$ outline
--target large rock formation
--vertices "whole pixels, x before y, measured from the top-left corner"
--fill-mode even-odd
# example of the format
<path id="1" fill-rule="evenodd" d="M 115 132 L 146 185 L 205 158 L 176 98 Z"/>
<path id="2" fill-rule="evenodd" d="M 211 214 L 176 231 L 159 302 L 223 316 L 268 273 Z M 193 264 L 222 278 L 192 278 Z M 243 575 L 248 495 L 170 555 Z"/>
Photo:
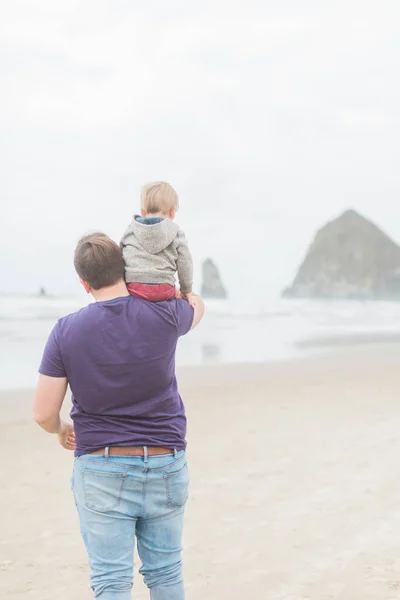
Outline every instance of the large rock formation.
<path id="1" fill-rule="evenodd" d="M 202 268 L 202 291 L 201 293 L 204 298 L 214 298 L 223 299 L 227 297 L 227 293 L 225 288 L 222 282 L 219 272 L 214 262 L 210 259 L 206 259 L 203 263 Z"/>
<path id="2" fill-rule="evenodd" d="M 282 294 L 287 297 L 389 299 L 400 299 L 400 247 L 375 225 L 353 210 L 348 210 L 336 219 L 330 222 L 319 230 L 291 287 L 286 289 Z"/>

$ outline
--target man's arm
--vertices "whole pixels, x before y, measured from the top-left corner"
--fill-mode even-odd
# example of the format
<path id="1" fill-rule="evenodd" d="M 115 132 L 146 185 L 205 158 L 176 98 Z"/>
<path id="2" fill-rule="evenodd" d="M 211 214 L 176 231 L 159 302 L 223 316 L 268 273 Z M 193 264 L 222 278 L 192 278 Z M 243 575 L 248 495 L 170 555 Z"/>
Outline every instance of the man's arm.
<path id="1" fill-rule="evenodd" d="M 185 335 L 199 324 L 203 317 L 205 312 L 205 305 L 202 299 L 197 295 L 192 292 L 190 306 L 186 301 L 181 303 L 180 305 L 175 305 L 177 310 L 176 315 L 178 330 L 178 335 L 181 336 Z M 182 298 L 182 294 L 178 289 L 177 294 L 177 298 Z"/>
<path id="2" fill-rule="evenodd" d="M 191 297 L 192 302 L 191 303 L 194 311 L 194 315 L 192 324 L 191 329 L 192 331 L 198 325 L 203 318 L 205 311 L 205 306 L 204 302 L 201 297 L 193 293 Z"/>
<path id="3" fill-rule="evenodd" d="M 34 419 L 43 429 L 49 433 L 59 433 L 61 426 L 60 412 L 65 396 L 67 388 L 67 381 L 66 377 L 52 377 L 40 374 L 36 391 L 34 402 Z"/>
<path id="4" fill-rule="evenodd" d="M 65 396 L 67 388 L 67 377 L 52 377 L 40 374 L 35 396 L 33 412 L 34 420 L 47 432 L 53 434 L 57 434 L 60 444 L 65 448 L 69 450 L 74 450 L 76 446 L 75 443 L 75 438 L 72 425 L 62 421 L 60 417 L 60 412 Z"/>

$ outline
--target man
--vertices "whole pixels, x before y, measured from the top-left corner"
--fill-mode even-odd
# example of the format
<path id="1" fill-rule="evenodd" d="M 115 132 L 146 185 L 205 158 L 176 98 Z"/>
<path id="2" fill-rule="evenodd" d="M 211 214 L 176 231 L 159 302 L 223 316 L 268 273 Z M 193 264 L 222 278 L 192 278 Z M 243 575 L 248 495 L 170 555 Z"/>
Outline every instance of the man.
<path id="1" fill-rule="evenodd" d="M 181 299 L 152 303 L 129 296 L 124 280 L 124 261 L 119 247 L 104 234 L 96 233 L 82 237 L 75 251 L 75 268 L 87 293 L 91 293 L 96 302 L 58 321 L 48 339 L 39 371 L 40 375 L 34 405 L 34 419 L 47 432 L 57 434 L 60 442 L 66 449 L 74 449 L 76 457 L 73 474 L 73 488 L 83 537 L 91 568 L 91 584 L 95 597 L 104 600 L 127 600 L 131 598 L 134 543 L 136 537 L 144 578 L 152 600 L 184 600 L 181 554 L 181 544 L 185 503 L 188 495 L 188 476 L 185 452 L 186 419 L 175 376 L 175 352 L 178 338 L 194 328 L 204 316 L 204 303 L 195 296 L 194 309 Z M 60 420 L 60 411 L 69 384 L 72 391 L 72 426 Z"/>

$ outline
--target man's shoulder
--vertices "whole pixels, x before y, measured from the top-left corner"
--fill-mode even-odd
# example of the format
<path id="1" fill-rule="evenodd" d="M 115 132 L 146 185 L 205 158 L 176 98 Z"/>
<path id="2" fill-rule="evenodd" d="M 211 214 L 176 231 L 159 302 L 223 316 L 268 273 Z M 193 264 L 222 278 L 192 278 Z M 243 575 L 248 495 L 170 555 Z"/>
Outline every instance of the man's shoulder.
<path id="1" fill-rule="evenodd" d="M 92 310 L 93 304 L 89 304 L 74 312 L 64 316 L 58 319 L 57 325 L 60 330 L 70 327 L 77 323 L 82 322 L 82 320 L 86 320 L 93 311 Z"/>
<path id="2" fill-rule="evenodd" d="M 180 298 L 174 298 L 169 300 L 158 302 L 150 302 L 145 300 L 135 299 L 136 303 L 140 303 L 141 309 L 140 313 L 143 318 L 145 314 L 148 319 L 153 319 L 156 315 L 169 321 L 173 321 L 175 326 L 181 315 L 189 315 L 193 314 L 193 310 L 187 301 Z"/>
<path id="3" fill-rule="evenodd" d="M 127 309 L 120 313 L 122 320 L 128 316 L 131 323 L 137 327 L 146 327 L 149 323 L 159 319 L 170 324 L 176 325 L 182 315 L 194 313 L 187 301 L 177 298 L 160 302 L 151 302 L 131 296 L 123 299 Z M 94 326 L 101 319 L 107 318 L 108 313 L 101 309 L 102 303 L 92 303 L 84 307 L 59 319 L 57 325 L 59 333 L 75 331 L 80 332 L 88 326 Z M 109 303 L 110 308 L 119 304 L 118 300 Z M 115 320 L 115 312 L 110 309 L 110 318 L 112 312 Z"/>

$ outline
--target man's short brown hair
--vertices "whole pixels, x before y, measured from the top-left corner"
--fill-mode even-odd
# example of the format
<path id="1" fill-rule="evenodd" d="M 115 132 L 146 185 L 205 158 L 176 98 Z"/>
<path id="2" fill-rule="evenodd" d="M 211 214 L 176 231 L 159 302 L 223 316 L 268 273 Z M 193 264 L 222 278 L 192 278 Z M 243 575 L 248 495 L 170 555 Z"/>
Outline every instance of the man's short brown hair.
<path id="1" fill-rule="evenodd" d="M 74 255 L 74 266 L 80 278 L 89 283 L 91 287 L 95 290 L 111 286 L 124 279 L 125 263 L 119 246 L 104 233 L 97 232 L 83 236 L 78 243 Z"/>

